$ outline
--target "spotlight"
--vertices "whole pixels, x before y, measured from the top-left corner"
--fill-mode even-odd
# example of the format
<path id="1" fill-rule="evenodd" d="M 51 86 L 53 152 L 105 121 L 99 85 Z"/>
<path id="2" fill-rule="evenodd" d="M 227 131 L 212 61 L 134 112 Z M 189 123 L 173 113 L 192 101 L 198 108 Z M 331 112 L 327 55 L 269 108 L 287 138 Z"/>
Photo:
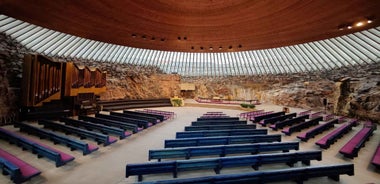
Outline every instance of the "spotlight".
<path id="1" fill-rule="evenodd" d="M 357 27 L 360 27 L 364 25 L 364 23 L 362 22 L 358 22 L 354 25 Z"/>
<path id="2" fill-rule="evenodd" d="M 346 29 L 352 29 L 352 26 L 350 25 L 346 27 L 348 28 Z"/>

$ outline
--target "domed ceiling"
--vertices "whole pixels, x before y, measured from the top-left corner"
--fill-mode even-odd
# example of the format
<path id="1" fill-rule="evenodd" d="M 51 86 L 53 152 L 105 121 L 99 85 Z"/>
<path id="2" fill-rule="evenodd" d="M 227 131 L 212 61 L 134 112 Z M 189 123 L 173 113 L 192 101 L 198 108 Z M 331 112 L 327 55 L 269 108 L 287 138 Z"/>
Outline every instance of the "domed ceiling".
<path id="1" fill-rule="evenodd" d="M 130 47 L 167 51 L 194 52 L 219 52 L 242 51 L 273 48 L 305 43 L 340 36 L 375 27 L 380 26 L 380 0 L 79 0 L 75 1 L 61 0 L 38 0 L 34 1 L 20 0 L 1 0 L 0 5 L 0 13 L 20 20 L 46 28 L 88 39 Z"/>

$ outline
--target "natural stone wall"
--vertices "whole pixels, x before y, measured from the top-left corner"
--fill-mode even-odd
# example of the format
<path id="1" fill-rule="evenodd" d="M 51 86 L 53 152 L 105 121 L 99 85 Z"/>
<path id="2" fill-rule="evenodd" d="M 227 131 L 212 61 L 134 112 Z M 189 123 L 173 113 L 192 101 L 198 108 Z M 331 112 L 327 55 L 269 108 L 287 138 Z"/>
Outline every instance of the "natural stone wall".
<path id="1" fill-rule="evenodd" d="M 125 98 L 133 99 L 164 98 L 180 95 L 179 83 L 186 82 L 195 83 L 196 89 L 190 96 L 210 98 L 216 96 L 230 99 L 247 100 L 259 100 L 263 102 L 269 102 L 280 105 L 316 110 L 324 110 L 322 98 L 328 99 L 329 105 L 328 111 L 332 113 L 373 120 L 379 122 L 380 118 L 380 65 L 379 61 L 373 64 L 340 68 L 324 72 L 288 74 L 278 75 L 254 76 L 199 77 L 184 77 L 174 74 L 166 74 L 157 67 L 114 63 L 62 58 L 53 58 L 58 61 L 72 61 L 81 65 L 96 67 L 107 72 L 107 92 L 99 96 L 103 100 Z M 20 96 L 20 85 L 22 74 L 22 63 L 24 54 L 30 52 L 10 37 L 0 34 L 0 124 L 14 120 L 17 115 Z"/>
<path id="2" fill-rule="evenodd" d="M 217 96 L 228 99 L 247 100 L 259 100 L 262 102 L 270 102 L 274 104 L 316 110 L 324 110 L 323 98 L 326 98 L 328 102 L 327 111 L 331 113 L 364 119 L 368 119 L 376 122 L 380 122 L 380 62 L 369 64 L 370 65 L 356 66 L 336 69 L 324 72 L 290 74 L 286 75 L 250 76 L 220 77 L 215 78 L 209 77 L 182 77 L 181 82 L 195 83 L 196 89 L 191 96 L 209 98 Z"/>
<path id="3" fill-rule="evenodd" d="M 0 33 L 0 125 L 9 123 L 17 119 L 18 115 L 18 106 L 20 98 L 20 89 L 22 74 L 22 65 L 24 54 L 29 52 L 26 48 L 8 36 Z"/>

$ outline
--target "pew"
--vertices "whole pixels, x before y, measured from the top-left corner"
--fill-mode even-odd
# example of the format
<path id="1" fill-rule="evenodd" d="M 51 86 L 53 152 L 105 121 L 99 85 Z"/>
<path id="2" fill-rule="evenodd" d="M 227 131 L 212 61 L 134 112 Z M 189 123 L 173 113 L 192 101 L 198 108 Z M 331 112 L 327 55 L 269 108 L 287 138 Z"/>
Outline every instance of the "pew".
<path id="1" fill-rule="evenodd" d="M 197 131 L 193 131 L 177 132 L 176 134 L 176 138 L 185 138 L 202 137 L 221 136 L 228 136 L 247 135 L 260 135 L 267 134 L 267 129 L 233 129 L 231 130 L 209 130 Z"/>
<path id="2" fill-rule="evenodd" d="M 316 145 L 320 146 L 320 148 L 326 149 L 330 147 L 330 145 L 334 143 L 337 139 L 341 138 L 344 134 L 348 133 L 352 128 L 352 127 L 357 125 L 357 120 L 353 120 L 337 128 L 319 140 L 315 143 Z"/>
<path id="3" fill-rule="evenodd" d="M 289 114 L 288 114 L 280 116 L 264 119 L 264 120 L 259 122 L 259 124 L 265 127 L 268 124 L 272 124 L 280 121 L 284 121 L 284 120 L 296 117 L 296 113 L 291 113 Z"/>
<path id="4" fill-rule="evenodd" d="M 282 132 L 286 135 L 291 135 L 292 133 L 297 131 L 298 132 L 302 130 L 303 129 L 313 126 L 317 125 L 322 119 L 322 117 L 318 117 L 313 119 L 294 125 L 286 128 L 281 131 Z"/>
<path id="5" fill-rule="evenodd" d="M 339 181 L 341 175 L 345 174 L 350 176 L 354 175 L 354 164 L 337 164 L 333 165 L 311 166 L 305 167 L 291 168 L 287 169 L 271 170 L 249 172 L 245 173 L 231 174 L 226 174 L 210 176 L 206 176 L 193 178 L 186 178 L 167 180 L 155 181 L 139 182 L 142 184 L 195 184 L 201 183 L 204 184 L 224 184 L 231 183 L 229 184 L 238 183 L 267 183 L 272 182 L 295 181 L 298 183 L 302 183 L 307 180 L 311 178 L 322 177 L 326 176 L 331 179 L 335 181 Z"/>
<path id="6" fill-rule="evenodd" d="M 107 146 L 111 144 L 116 142 L 118 140 L 114 137 L 110 136 L 104 134 L 86 130 L 70 126 L 65 125 L 60 123 L 58 123 L 48 120 L 39 120 L 37 124 L 41 124 L 46 128 L 50 129 L 54 131 L 59 131 L 63 132 L 67 134 L 74 134 L 78 136 L 82 139 L 88 138 L 92 139 L 98 143 L 96 144 L 100 144 L 103 143 L 104 146 Z"/>
<path id="7" fill-rule="evenodd" d="M 113 134 L 119 136 L 120 139 L 124 139 L 127 137 L 131 136 L 131 133 L 122 129 L 114 127 L 107 126 L 84 121 L 80 120 L 76 120 L 71 118 L 63 117 L 61 117 L 60 120 L 61 121 L 65 123 L 67 125 L 75 127 L 81 127 L 86 128 L 86 129 L 91 131 L 93 130 L 97 130 L 104 134 Z"/>
<path id="8" fill-rule="evenodd" d="M 314 128 L 305 132 L 300 133 L 302 134 L 297 135 L 297 139 L 298 138 L 303 141 L 307 142 L 308 140 L 309 139 L 314 137 L 314 136 L 319 134 L 329 129 L 334 127 L 334 124 L 338 123 L 338 119 L 334 119 L 322 124 L 321 124 Z"/>
<path id="9" fill-rule="evenodd" d="M 100 118 L 108 119 L 111 120 L 118 121 L 126 123 L 134 124 L 145 129 L 153 125 L 153 124 L 147 121 L 134 119 L 130 118 L 123 117 L 111 115 L 108 115 L 97 113 L 96 112 L 95 117 Z"/>
<path id="10" fill-rule="evenodd" d="M 251 143 L 266 142 L 280 142 L 281 140 L 281 135 L 277 134 L 279 135 L 261 135 L 229 136 L 210 137 L 192 138 L 185 138 L 179 139 L 165 140 L 165 148 L 185 147 L 196 146 L 220 145 L 237 144 Z"/>
<path id="11" fill-rule="evenodd" d="M 373 133 L 377 126 L 371 123 L 366 123 L 362 126 L 364 127 L 352 138 L 339 150 L 339 153 L 343 154 L 345 157 L 353 159 L 353 158 L 358 156 L 358 153 L 361 148 L 365 146 L 365 143 Z"/>
<path id="12" fill-rule="evenodd" d="M 379 143 L 371 160 L 372 165 L 373 165 L 378 169 L 380 169 L 380 143 Z"/>
<path id="13" fill-rule="evenodd" d="M 20 159 L 6 151 L 0 148 L 0 168 L 2 169 L 2 173 L 10 176 L 10 179 L 15 183 L 21 183 L 31 179 L 32 178 L 36 176 L 40 175 L 41 171 Z"/>
<path id="14" fill-rule="evenodd" d="M 28 150 L 35 154 L 37 154 L 38 158 L 45 157 L 55 162 L 57 168 L 75 159 L 73 156 L 67 154 L 56 149 L 43 144 L 32 140 L 12 132 L 4 129 L 0 128 L 0 137 L 5 140 L 6 140 L 12 144 L 19 146 L 24 150 Z"/>
<path id="15" fill-rule="evenodd" d="M 158 123 L 164 121 L 164 117 L 163 115 L 153 114 L 142 112 L 135 111 L 123 110 L 123 113 L 126 114 L 132 114 L 139 115 L 143 116 L 152 117 L 159 120 L 159 121 L 156 122 Z"/>
<path id="16" fill-rule="evenodd" d="M 280 116 L 285 115 L 285 112 L 281 111 L 282 112 L 276 112 L 272 113 L 259 116 L 254 117 L 254 120 L 250 119 L 254 122 L 256 122 L 256 123 L 261 121 L 262 120 L 269 118 Z"/>
<path id="17" fill-rule="evenodd" d="M 185 131 L 191 131 L 208 130 L 216 130 L 233 129 L 256 129 L 256 125 L 254 124 L 245 124 L 241 125 L 215 125 L 197 126 L 185 126 Z"/>
<path id="18" fill-rule="evenodd" d="M 290 126 L 297 123 L 304 122 L 306 118 L 307 120 L 309 117 L 309 115 L 302 115 L 304 116 L 293 117 L 295 118 L 285 120 L 280 122 L 275 123 L 269 126 L 272 130 L 276 130 L 284 128 L 286 126 Z"/>
<path id="19" fill-rule="evenodd" d="M 71 151 L 76 150 L 81 150 L 83 153 L 83 155 L 86 155 L 98 150 L 98 147 L 94 145 L 86 143 L 82 141 L 78 140 L 59 134 L 39 128 L 38 128 L 34 126 L 23 123 L 15 122 L 15 127 L 19 127 L 21 132 L 26 132 L 26 133 L 35 135 L 41 138 L 42 139 L 44 138 L 51 141 L 55 144 L 59 143 L 67 146 L 70 147 Z"/>
<path id="20" fill-rule="evenodd" d="M 228 168 L 246 166 L 250 166 L 257 170 L 258 170 L 259 166 L 266 164 L 273 164 L 284 163 L 292 167 L 296 163 L 300 161 L 306 165 L 310 165 L 310 160 L 316 160 L 320 161 L 322 159 L 322 155 L 321 151 L 305 151 L 303 152 L 279 153 L 261 154 L 257 155 L 237 156 L 225 157 L 213 158 L 209 158 L 186 160 L 182 160 L 159 162 L 153 162 L 130 164 L 126 164 L 126 177 L 137 175 L 138 177 L 138 181 L 142 181 L 142 176 L 148 174 L 172 173 L 174 178 L 177 178 L 178 172 L 183 171 L 197 170 L 208 169 L 213 169 L 216 174 L 220 174 L 220 170 L 223 168 Z"/>
<path id="21" fill-rule="evenodd" d="M 328 114 L 330 115 L 323 116 L 323 121 L 328 121 L 335 118 L 335 115 L 333 114 Z"/>
<path id="22" fill-rule="evenodd" d="M 248 118 L 252 115 L 256 115 L 256 114 L 264 112 L 264 110 L 255 110 L 257 111 L 253 111 L 241 113 L 236 116 L 240 116 L 238 117 L 245 119 L 250 119 Z"/>
<path id="23" fill-rule="evenodd" d="M 299 116 L 306 115 L 311 113 L 311 110 L 307 110 L 302 112 L 301 112 L 297 115 Z"/>
<path id="24" fill-rule="evenodd" d="M 151 109 L 145 109 L 141 110 L 134 110 L 137 112 L 142 112 L 155 115 L 160 115 L 164 116 L 165 120 L 170 119 L 172 119 L 176 117 L 176 114 L 174 112 L 166 111 L 157 110 Z"/>
<path id="25" fill-rule="evenodd" d="M 142 130 L 143 130 L 143 128 L 139 128 L 136 124 L 125 123 L 123 122 L 106 119 L 102 118 L 87 116 L 81 116 L 81 115 L 77 117 L 80 120 L 87 121 L 89 122 L 103 125 L 108 126 L 116 127 L 125 130 L 129 130 L 133 132 L 131 133 L 136 133 Z"/>
<path id="26" fill-rule="evenodd" d="M 218 120 L 212 120 L 208 121 L 195 121 L 191 122 L 191 126 L 197 126 L 214 125 L 242 125 L 247 124 L 247 121 L 231 120 L 222 121 Z"/>
<path id="27" fill-rule="evenodd" d="M 201 117 L 196 119 L 198 120 L 196 121 L 203 121 L 218 120 L 227 120 L 225 121 L 229 120 L 234 121 L 238 121 L 239 119 L 239 117 Z"/>
<path id="28" fill-rule="evenodd" d="M 170 98 L 164 98 L 160 99 L 134 99 L 136 100 L 128 99 L 110 100 L 102 101 L 98 101 L 98 103 L 102 108 L 103 110 L 108 111 L 122 110 L 126 109 L 141 108 L 160 107 L 172 107 L 171 103 Z"/>
<path id="29" fill-rule="evenodd" d="M 263 143 L 245 144 L 223 145 L 205 146 L 197 147 L 177 148 L 165 149 L 149 150 L 149 160 L 156 159 L 160 162 L 162 158 L 163 159 L 182 158 L 189 159 L 192 157 L 207 156 L 216 155 L 220 157 L 223 157 L 230 154 L 255 154 L 265 152 L 281 151 L 285 152 L 289 152 L 289 150 L 299 150 L 299 142 L 274 142 L 272 143 Z"/>
<path id="30" fill-rule="evenodd" d="M 141 120 L 146 121 L 153 125 L 154 124 L 158 124 L 156 123 L 162 122 L 160 120 L 154 117 L 150 117 L 142 115 L 134 114 L 125 113 L 113 112 L 111 110 L 110 115 L 122 117 L 138 120 L 140 121 Z"/>

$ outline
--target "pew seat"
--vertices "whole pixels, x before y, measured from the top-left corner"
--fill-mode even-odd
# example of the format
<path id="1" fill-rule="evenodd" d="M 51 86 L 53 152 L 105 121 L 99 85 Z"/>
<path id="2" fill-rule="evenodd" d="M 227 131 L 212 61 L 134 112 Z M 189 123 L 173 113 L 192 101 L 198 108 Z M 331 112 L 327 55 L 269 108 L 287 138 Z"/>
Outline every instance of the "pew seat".
<path id="1" fill-rule="evenodd" d="M 303 122 L 304 122 L 306 118 L 307 120 L 309 117 L 310 116 L 306 114 L 306 115 L 299 116 L 289 119 L 288 119 L 272 124 L 269 126 L 271 129 L 277 131 L 275 130 L 281 129 L 287 126 L 291 126 L 298 123 Z"/>
<path id="2" fill-rule="evenodd" d="M 10 179 L 15 183 L 21 183 L 25 181 L 29 180 L 33 177 L 40 175 L 41 171 L 40 171 L 26 162 L 18 158 L 14 155 L 0 148 L 0 167 L 3 171 L 3 175 L 4 174 L 10 175 Z"/>
<path id="3" fill-rule="evenodd" d="M 180 171 L 200 170 L 207 169 L 213 169 L 216 174 L 220 174 L 220 170 L 223 168 L 239 167 L 244 166 L 252 166 L 256 170 L 258 170 L 259 166 L 266 164 L 273 164 L 284 163 L 292 167 L 296 163 L 300 161 L 306 165 L 310 165 L 310 160 L 316 160 L 320 161 L 322 159 L 322 155 L 321 151 L 306 151 L 302 152 L 276 153 L 254 155 L 236 156 L 227 157 L 209 158 L 196 159 L 186 160 L 182 160 L 159 162 L 152 162 L 132 164 L 126 164 L 126 177 L 137 175 L 139 181 L 142 181 L 142 175 L 149 174 L 168 173 L 172 173 L 175 179 Z"/>
<path id="4" fill-rule="evenodd" d="M 80 120 L 87 121 L 93 123 L 100 124 L 108 126 L 115 127 L 126 130 L 129 130 L 133 132 L 131 133 L 136 133 L 143 130 L 144 129 L 137 126 L 139 125 L 127 123 L 113 120 L 111 120 L 103 118 L 94 117 L 88 116 L 78 116 L 79 121 Z"/>
<path id="5" fill-rule="evenodd" d="M 361 148 L 364 147 L 365 143 L 373 133 L 376 128 L 376 127 L 374 124 L 370 123 L 365 123 L 362 129 L 352 138 L 339 150 L 339 153 L 343 154 L 346 157 L 351 159 L 358 156 L 358 153 Z"/>
<path id="6" fill-rule="evenodd" d="M 273 143 L 261 143 L 247 144 L 225 145 L 204 146 L 198 147 L 175 148 L 165 149 L 149 150 L 149 160 L 156 159 L 161 162 L 161 159 L 181 158 L 190 159 L 191 157 L 208 156 L 216 155 L 217 156 L 223 157 L 230 154 L 255 154 L 265 152 L 281 151 L 286 152 L 290 150 L 299 150 L 299 142 L 275 142 Z"/>
<path id="7" fill-rule="evenodd" d="M 303 129 L 313 126 L 317 125 L 322 119 L 322 117 L 316 117 L 316 118 L 300 123 L 286 128 L 281 131 L 282 132 L 286 135 L 290 135 L 295 132 L 297 131 L 298 132 L 302 130 Z"/>
<path id="8" fill-rule="evenodd" d="M 329 165 L 313 166 L 273 170 L 257 171 L 244 173 L 232 174 L 226 174 L 210 176 L 195 177 L 189 178 L 174 179 L 170 180 L 152 181 L 141 182 L 141 184 L 196 184 L 200 183 L 205 184 L 216 184 L 251 183 L 268 183 L 272 182 L 295 181 L 298 183 L 302 183 L 307 180 L 311 178 L 322 177 L 326 176 L 332 180 L 339 181 L 341 175 L 345 174 L 350 176 L 354 176 L 354 164 L 337 164 L 335 165 Z"/>
<path id="9" fill-rule="evenodd" d="M 256 129 L 256 125 L 254 124 L 245 124 L 241 125 L 213 125 L 195 126 L 185 126 L 185 131 L 192 131 L 209 130 L 218 130 L 235 129 Z"/>
<path id="10" fill-rule="evenodd" d="M 248 135 L 263 135 L 267 134 L 267 129 L 234 129 L 228 130 L 207 130 L 193 131 L 177 132 L 176 134 L 176 138 L 188 138 L 203 137 L 222 136 L 229 136 Z"/>
<path id="11" fill-rule="evenodd" d="M 319 140 L 315 143 L 316 145 L 320 146 L 320 148 L 326 149 L 328 148 L 335 142 L 345 134 L 349 132 L 352 128 L 352 127 L 357 125 L 357 120 L 353 120 L 341 126 L 340 127 L 335 129 L 331 132 Z"/>
<path id="12" fill-rule="evenodd" d="M 280 142 L 281 140 L 281 136 L 282 135 L 279 134 L 275 135 L 257 135 L 229 136 L 208 137 L 190 138 L 183 138 L 179 139 L 165 140 L 165 148 L 185 147 L 198 146 L 220 145 L 237 144 L 253 143 L 264 142 Z"/>
<path id="13" fill-rule="evenodd" d="M 30 125 L 23 123 L 16 122 L 14 127 L 19 127 L 21 132 L 26 132 L 26 133 L 35 135 L 41 138 L 42 139 L 43 138 L 51 141 L 55 144 L 59 143 L 68 146 L 72 151 L 75 150 L 81 150 L 83 153 L 83 155 L 86 155 L 98 150 L 99 148 L 95 145 L 91 144 L 75 139 L 53 132 Z"/>
<path id="14" fill-rule="evenodd" d="M 41 143 L 27 138 L 18 134 L 12 132 L 4 129 L 0 128 L 0 137 L 4 139 L 4 140 L 8 140 L 9 142 L 21 147 L 24 150 L 28 150 L 35 154 L 40 158 L 40 157 L 44 157 L 49 159 L 55 162 L 56 167 L 59 167 L 66 164 L 67 163 L 73 161 L 75 158 L 72 156 L 61 151 Z"/>
<path id="15" fill-rule="evenodd" d="M 373 156 L 371 160 L 371 163 L 378 169 L 380 169 L 380 143 L 379 143 Z"/>
<path id="16" fill-rule="evenodd" d="M 54 122 L 49 120 L 39 120 L 38 123 L 43 125 L 45 129 L 46 128 L 51 129 L 55 131 L 61 131 L 66 133 L 67 134 L 74 134 L 78 136 L 82 139 L 87 138 L 93 139 L 95 141 L 99 144 L 103 143 L 104 146 L 107 146 L 111 144 L 116 142 L 118 140 L 114 137 L 110 136 L 104 134 L 91 131 L 74 127 L 73 126 L 69 126 L 59 123 Z"/>
<path id="17" fill-rule="evenodd" d="M 296 136 L 299 138 L 299 139 L 306 142 L 311 138 L 315 137 L 315 135 L 317 135 L 325 131 L 334 127 L 334 124 L 338 123 L 338 119 L 333 119 L 323 124 L 319 124 L 319 125 L 315 127 L 310 130 L 303 132 Z"/>

